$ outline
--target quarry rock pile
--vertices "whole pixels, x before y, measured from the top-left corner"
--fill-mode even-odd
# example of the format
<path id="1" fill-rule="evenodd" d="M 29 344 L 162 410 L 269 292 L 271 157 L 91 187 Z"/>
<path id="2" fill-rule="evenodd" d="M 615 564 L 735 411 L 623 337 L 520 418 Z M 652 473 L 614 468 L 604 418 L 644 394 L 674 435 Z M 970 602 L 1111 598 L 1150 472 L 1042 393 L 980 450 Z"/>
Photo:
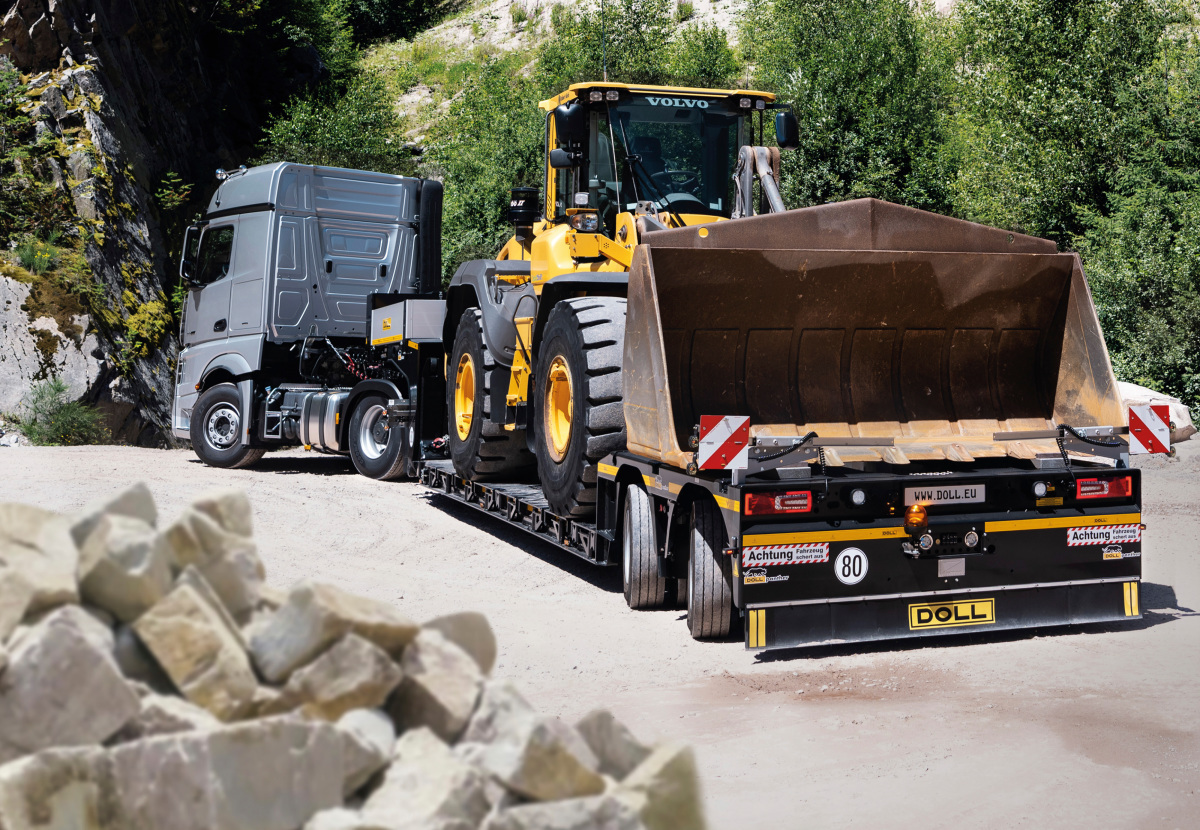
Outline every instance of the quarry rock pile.
<path id="1" fill-rule="evenodd" d="M 22 504 L 0 504 L 0 830 L 584 830 L 688 830 L 705 827 L 693 755 L 686 747 L 644 745 L 607 711 L 592 712 L 574 726 L 537 712 L 508 680 L 491 678 L 498 647 L 487 619 L 474 612 L 455 613 L 419 624 L 391 606 L 320 583 L 301 582 L 284 594 L 268 588 L 251 530 L 252 511 L 244 493 L 229 491 L 203 496 L 170 523 L 160 521 L 151 493 L 141 484 L 77 515 L 67 516 Z"/>

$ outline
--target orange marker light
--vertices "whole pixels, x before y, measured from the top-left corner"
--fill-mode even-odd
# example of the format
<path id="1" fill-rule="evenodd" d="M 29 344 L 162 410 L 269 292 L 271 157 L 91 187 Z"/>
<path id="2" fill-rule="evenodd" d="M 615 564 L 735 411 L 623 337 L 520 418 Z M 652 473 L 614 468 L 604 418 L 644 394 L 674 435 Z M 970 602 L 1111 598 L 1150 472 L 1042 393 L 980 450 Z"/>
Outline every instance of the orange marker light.
<path id="1" fill-rule="evenodd" d="M 928 518 L 926 508 L 920 504 L 915 504 L 908 507 L 905 514 L 905 527 L 925 527 L 928 523 Z"/>

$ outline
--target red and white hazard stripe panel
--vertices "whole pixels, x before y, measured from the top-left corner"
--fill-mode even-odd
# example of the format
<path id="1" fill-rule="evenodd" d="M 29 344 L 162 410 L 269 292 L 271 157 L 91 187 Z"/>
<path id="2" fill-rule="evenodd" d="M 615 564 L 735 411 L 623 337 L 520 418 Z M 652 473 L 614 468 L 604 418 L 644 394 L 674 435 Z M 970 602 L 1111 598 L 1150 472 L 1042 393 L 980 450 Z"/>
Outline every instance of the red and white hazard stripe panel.
<path id="1" fill-rule="evenodd" d="M 710 470 L 724 470 L 745 469 L 748 465 L 749 434 L 750 418 L 739 416 L 701 416 L 697 460 L 699 468 Z"/>
<path id="2" fill-rule="evenodd" d="M 1137 405 L 1129 407 L 1129 446 L 1131 454 L 1146 454 L 1169 453 L 1171 441 L 1170 434 L 1170 409 L 1168 405 Z"/>
<path id="3" fill-rule="evenodd" d="M 826 563 L 829 559 L 829 543 L 806 543 L 800 544 L 757 546 L 748 546 L 743 548 L 742 565 L 746 568 L 760 566 Z"/>

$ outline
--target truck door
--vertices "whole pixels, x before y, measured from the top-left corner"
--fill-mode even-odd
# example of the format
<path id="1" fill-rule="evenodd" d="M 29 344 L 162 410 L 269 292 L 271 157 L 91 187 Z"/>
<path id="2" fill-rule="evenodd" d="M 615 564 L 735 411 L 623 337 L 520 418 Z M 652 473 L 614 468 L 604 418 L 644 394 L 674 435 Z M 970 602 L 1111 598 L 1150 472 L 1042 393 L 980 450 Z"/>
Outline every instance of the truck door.
<path id="1" fill-rule="evenodd" d="M 199 244 L 195 277 L 198 286 L 190 291 L 185 317 L 184 346 L 227 338 L 234 248 L 237 220 L 233 219 L 209 226 L 205 229 Z"/>

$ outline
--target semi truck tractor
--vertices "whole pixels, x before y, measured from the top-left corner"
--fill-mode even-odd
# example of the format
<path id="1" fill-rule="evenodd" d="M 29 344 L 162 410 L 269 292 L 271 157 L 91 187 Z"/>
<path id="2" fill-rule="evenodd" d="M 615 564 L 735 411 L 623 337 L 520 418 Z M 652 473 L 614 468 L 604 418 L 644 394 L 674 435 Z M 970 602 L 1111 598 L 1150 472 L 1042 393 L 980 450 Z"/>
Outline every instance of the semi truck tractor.
<path id="1" fill-rule="evenodd" d="M 747 649 L 762 649 L 1140 618 L 1141 481 L 1130 452 L 1170 450 L 1154 411 L 1126 414 L 1079 259 L 1050 242 L 870 199 L 786 211 L 779 195 L 779 153 L 795 143 L 797 123 L 767 92 L 581 83 L 540 105 L 546 113 L 545 187 L 514 189 L 509 212 L 515 233 L 494 259 L 464 263 L 444 290 L 439 282 L 440 186 L 436 182 L 282 163 L 226 175 L 203 222 L 190 230 L 181 272 L 189 285 L 173 425 L 209 465 L 241 467 L 280 444 L 348 455 L 359 472 L 380 480 L 407 476 L 599 565 L 619 566 L 631 608 L 684 607 L 693 638 L 742 637 Z M 780 147 L 761 146 L 769 113 Z"/>

